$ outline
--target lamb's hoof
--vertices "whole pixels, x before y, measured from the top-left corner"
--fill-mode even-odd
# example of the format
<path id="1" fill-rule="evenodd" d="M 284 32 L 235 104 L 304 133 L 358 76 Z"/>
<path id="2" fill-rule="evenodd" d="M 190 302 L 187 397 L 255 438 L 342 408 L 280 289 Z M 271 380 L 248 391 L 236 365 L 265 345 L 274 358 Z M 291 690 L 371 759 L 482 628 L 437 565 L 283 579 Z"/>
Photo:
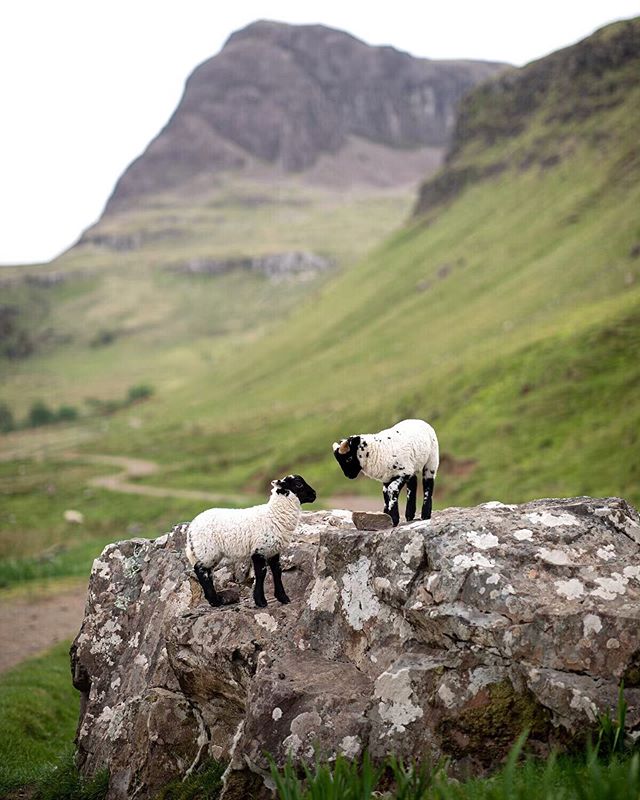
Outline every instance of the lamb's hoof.
<path id="1" fill-rule="evenodd" d="M 276 599 L 282 604 L 288 604 L 291 602 L 289 597 L 285 594 L 281 596 L 276 595 Z"/>
<path id="2" fill-rule="evenodd" d="M 254 600 L 255 606 L 259 608 L 263 608 L 267 607 L 268 603 L 267 603 L 266 599 L 262 598 L 258 599 L 259 598 L 254 598 Z"/>

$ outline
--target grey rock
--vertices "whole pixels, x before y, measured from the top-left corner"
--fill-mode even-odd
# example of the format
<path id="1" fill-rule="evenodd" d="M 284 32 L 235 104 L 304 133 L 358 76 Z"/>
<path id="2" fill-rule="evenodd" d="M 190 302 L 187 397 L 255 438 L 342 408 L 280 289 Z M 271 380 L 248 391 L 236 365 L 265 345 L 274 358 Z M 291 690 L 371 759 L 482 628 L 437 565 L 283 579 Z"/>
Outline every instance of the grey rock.
<path id="1" fill-rule="evenodd" d="M 480 774 L 500 764 L 522 728 L 531 729 L 530 746 L 541 755 L 582 742 L 602 711 L 615 707 L 619 681 L 625 678 L 629 730 L 640 733 L 640 519 L 636 511 L 621 499 L 572 498 L 508 506 L 498 502 L 436 512 L 432 518 L 381 531 L 358 531 L 349 512 L 305 513 L 297 537 L 283 557 L 284 581 L 292 604 L 255 609 L 243 568 L 222 567 L 216 581 L 239 592 L 240 602 L 216 610 L 207 606 L 182 554 L 184 525 L 156 541 L 136 539 L 108 546 L 92 568 L 85 620 L 72 648 L 73 678 L 83 697 L 77 740 L 79 766 L 85 774 L 108 765 L 111 777 L 108 799 L 150 798 L 166 780 L 196 767 L 207 756 L 228 762 L 224 798 L 268 795 L 268 752 L 282 765 L 289 754 L 298 762 L 313 761 L 315 751 L 330 759 L 340 752 L 356 758 L 366 749 L 377 759 L 393 752 L 406 759 L 451 758 L 454 769 Z"/>

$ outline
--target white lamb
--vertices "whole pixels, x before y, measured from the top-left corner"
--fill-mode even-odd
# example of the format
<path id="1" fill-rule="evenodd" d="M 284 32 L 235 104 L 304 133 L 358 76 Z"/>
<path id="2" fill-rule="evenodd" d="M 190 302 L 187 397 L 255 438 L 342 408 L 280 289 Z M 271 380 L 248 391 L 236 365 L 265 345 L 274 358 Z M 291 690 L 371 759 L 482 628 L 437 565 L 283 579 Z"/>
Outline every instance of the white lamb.
<path id="1" fill-rule="evenodd" d="M 384 511 L 390 515 L 394 526 L 399 523 L 398 497 L 403 487 L 407 485 L 406 521 L 414 520 L 416 508 L 417 474 L 422 474 L 424 496 L 421 515 L 422 519 L 430 519 L 432 511 L 432 501 L 436 475 L 439 464 L 439 447 L 436 434 L 432 426 L 422 420 L 410 419 L 399 422 L 391 428 L 372 434 L 362 434 L 354 435 L 333 444 L 334 454 L 344 473 L 349 478 L 354 480 L 361 471 L 367 476 L 383 483 Z"/>
<path id="2" fill-rule="evenodd" d="M 290 602 L 282 584 L 280 560 L 280 552 L 289 542 L 298 524 L 301 513 L 301 503 L 315 502 L 316 492 L 298 475 L 290 475 L 280 480 L 273 480 L 271 494 L 268 503 L 243 509 L 211 508 L 199 514 L 188 524 L 186 554 L 202 587 L 206 599 L 213 606 L 222 605 L 222 600 L 215 588 L 212 578 L 212 569 L 224 559 L 237 561 L 251 556 L 255 575 L 253 595 L 256 606 L 265 607 L 267 603 L 264 593 L 264 580 L 268 565 L 272 572 L 276 599 L 283 603 Z"/>

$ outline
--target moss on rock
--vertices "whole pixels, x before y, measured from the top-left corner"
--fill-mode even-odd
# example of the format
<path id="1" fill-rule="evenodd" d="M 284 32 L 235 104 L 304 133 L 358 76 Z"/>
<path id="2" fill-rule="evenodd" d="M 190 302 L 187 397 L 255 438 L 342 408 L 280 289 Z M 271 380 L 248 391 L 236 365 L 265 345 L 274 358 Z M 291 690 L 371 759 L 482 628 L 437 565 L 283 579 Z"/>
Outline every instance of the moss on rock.
<path id="1" fill-rule="evenodd" d="M 456 712 L 455 717 L 447 717 L 440 722 L 438 728 L 444 751 L 456 758 L 471 756 L 487 766 L 506 756 L 515 739 L 526 728 L 533 738 L 547 738 L 551 725 L 549 711 L 538 703 L 531 691 L 517 692 L 509 680 L 504 680 L 478 692 L 468 709 Z"/>

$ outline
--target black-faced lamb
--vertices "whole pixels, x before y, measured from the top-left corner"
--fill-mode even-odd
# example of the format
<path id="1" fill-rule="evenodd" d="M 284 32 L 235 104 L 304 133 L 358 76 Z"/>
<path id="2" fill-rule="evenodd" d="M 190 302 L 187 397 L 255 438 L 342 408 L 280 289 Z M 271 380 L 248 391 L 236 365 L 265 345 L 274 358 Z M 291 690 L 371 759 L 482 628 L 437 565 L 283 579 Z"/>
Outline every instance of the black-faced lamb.
<path id="1" fill-rule="evenodd" d="M 354 480 L 361 471 L 367 476 L 383 483 L 384 512 L 390 515 L 394 526 L 399 524 L 398 498 L 403 486 L 407 486 L 406 517 L 407 521 L 413 520 L 416 512 L 417 475 L 422 473 L 423 489 L 422 519 L 430 519 L 432 511 L 432 502 L 436 476 L 439 464 L 439 448 L 437 436 L 432 426 L 422 420 L 408 419 L 400 422 L 392 427 L 373 434 L 357 434 L 333 443 L 333 452 L 346 477 Z"/>
<path id="2" fill-rule="evenodd" d="M 264 593 L 264 581 L 268 565 L 272 572 L 276 599 L 282 603 L 290 603 L 282 582 L 280 560 L 280 554 L 289 542 L 298 524 L 301 514 L 301 504 L 315 502 L 317 492 L 299 475 L 290 475 L 280 480 L 272 480 L 272 489 L 268 503 L 244 509 L 212 508 L 197 515 L 189 524 L 187 530 L 186 554 L 202 587 L 206 600 L 213 606 L 222 606 L 222 600 L 215 588 L 212 577 L 212 570 L 224 559 L 236 561 L 251 557 L 255 575 L 253 595 L 256 606 L 265 607 L 267 603 Z"/>

